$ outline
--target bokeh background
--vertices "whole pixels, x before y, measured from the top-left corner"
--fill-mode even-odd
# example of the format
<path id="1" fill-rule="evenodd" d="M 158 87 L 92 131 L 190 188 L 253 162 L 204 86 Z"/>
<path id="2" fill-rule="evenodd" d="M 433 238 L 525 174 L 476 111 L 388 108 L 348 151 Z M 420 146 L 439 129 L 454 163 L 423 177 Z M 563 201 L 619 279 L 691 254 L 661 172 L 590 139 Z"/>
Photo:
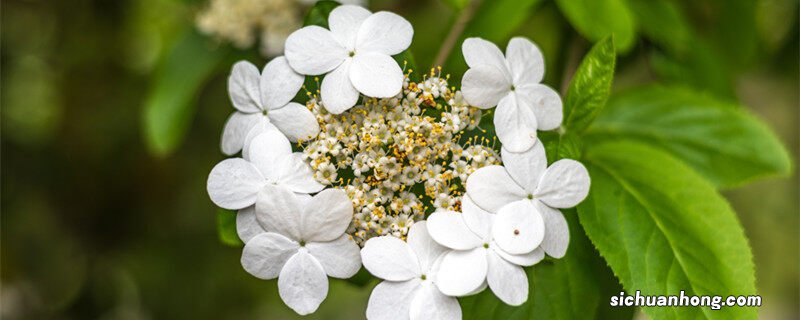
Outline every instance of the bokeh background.
<path id="1" fill-rule="evenodd" d="M 217 210 L 205 194 L 205 180 L 212 166 L 223 158 L 217 145 L 225 119 L 232 109 L 226 94 L 226 74 L 233 61 L 244 58 L 261 65 L 266 62 L 257 48 L 241 50 L 192 30 L 197 15 L 207 5 L 206 0 L 2 0 L 0 39 L 2 154 L 0 317 L 7 319 L 291 319 L 298 317 L 278 300 L 275 281 L 262 281 L 249 276 L 239 265 L 240 249 L 223 244 L 217 235 Z M 652 82 L 680 83 L 746 105 L 778 134 L 797 162 L 800 119 L 798 2 L 793 0 L 689 1 L 671 1 L 691 23 L 689 44 L 677 55 L 657 42 L 636 36 L 629 50 L 620 54 L 614 91 Z M 725 193 L 739 215 L 754 251 L 758 287 L 764 303 L 759 316 L 764 319 L 797 319 L 800 296 L 800 218 L 797 170 L 791 176 L 766 179 Z M 164 61 L 185 59 L 189 64 L 210 52 L 224 56 L 186 97 L 185 132 L 170 152 L 154 146 L 147 132 L 145 107 L 163 82 Z M 528 36 L 540 45 L 547 61 L 547 84 L 561 89 L 590 43 L 574 30 L 553 1 L 527 1 L 518 9 L 530 12 L 524 20 L 513 22 L 514 34 Z M 394 10 L 411 21 L 416 31 L 412 48 L 419 67 L 431 65 L 457 14 L 443 1 L 373 0 L 369 8 Z M 370 288 L 332 279 L 330 295 L 312 319 L 359 319 L 363 317 Z M 174 50 L 186 36 L 204 39 L 203 45 Z M 493 32 L 492 28 L 466 30 L 477 35 Z M 444 70 L 460 76 L 463 65 Z M 168 87 L 161 94 L 167 96 L 174 90 Z M 627 0 L 634 9 L 640 1 Z M 303 9 L 285 14 L 303 15 Z"/>

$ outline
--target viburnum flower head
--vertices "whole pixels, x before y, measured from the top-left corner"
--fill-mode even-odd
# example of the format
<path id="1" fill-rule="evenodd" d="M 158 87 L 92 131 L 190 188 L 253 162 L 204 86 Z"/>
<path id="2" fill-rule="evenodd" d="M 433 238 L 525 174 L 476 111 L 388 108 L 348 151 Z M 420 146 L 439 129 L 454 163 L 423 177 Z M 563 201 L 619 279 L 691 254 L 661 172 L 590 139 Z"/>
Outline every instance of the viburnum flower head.
<path id="1" fill-rule="evenodd" d="M 355 105 L 359 97 L 359 92 L 367 97 L 386 98 L 395 96 L 401 91 L 404 79 L 404 75 L 399 65 L 391 56 L 399 53 L 408 48 L 413 36 L 413 29 L 410 23 L 398 15 L 388 12 L 372 13 L 362 7 L 351 5 L 342 5 L 331 11 L 328 22 L 330 30 L 317 26 L 308 26 L 294 32 L 287 39 L 285 50 L 286 58 L 293 69 L 304 75 L 317 75 L 326 74 L 321 83 L 321 99 L 326 109 L 333 114 L 339 114 Z"/>
<path id="2" fill-rule="evenodd" d="M 290 143 L 285 136 L 273 128 L 262 133 L 252 139 L 245 158 L 229 158 L 219 163 L 212 169 L 207 182 L 207 191 L 212 201 L 220 207 L 232 210 L 243 209 L 254 205 L 262 188 L 268 185 L 277 185 L 293 192 L 306 194 L 318 192 L 325 187 L 315 180 L 310 167 L 302 158 L 301 153 L 292 153 Z"/>
<path id="3" fill-rule="evenodd" d="M 461 319 L 461 308 L 456 298 L 443 294 L 436 285 L 441 258 L 447 249 L 434 241 L 429 234 L 424 220 L 411 226 L 406 242 L 393 236 L 374 237 L 368 240 L 361 252 L 364 267 L 372 274 L 384 280 L 374 288 L 369 299 L 366 315 L 369 320 L 409 319 L 413 320 L 442 319 Z"/>
<path id="4" fill-rule="evenodd" d="M 305 106 L 291 101 L 303 85 L 304 77 L 293 71 L 289 66 L 285 58 L 281 56 L 274 59 L 267 64 L 260 73 L 254 64 L 244 61 L 237 62 L 233 67 L 231 74 L 228 79 L 228 89 L 231 100 L 236 110 L 227 120 L 222 136 L 221 147 L 224 154 L 232 155 L 245 148 L 246 137 L 251 130 L 258 125 L 276 128 L 292 141 L 305 140 L 317 135 L 320 130 L 319 126 L 313 114 Z"/>
<path id="5" fill-rule="evenodd" d="M 352 277 L 361 267 L 359 247 L 345 232 L 352 220 L 353 208 L 350 200 L 342 189 L 327 189 L 312 197 L 298 196 L 284 187 L 267 185 L 260 192 L 266 196 L 259 197 L 255 212 L 257 222 L 265 231 L 248 240 L 243 250 L 241 261 L 243 268 L 253 276 L 263 279 L 278 279 L 279 296 L 288 306 L 300 315 L 312 314 L 327 296 L 328 288 L 327 276 L 344 279 Z"/>
<path id="6" fill-rule="evenodd" d="M 551 130 L 559 127 L 563 117 L 562 102 L 557 92 L 547 86 L 540 83 L 544 74 L 544 61 L 541 52 L 529 39 L 515 36 L 507 45 L 505 56 L 495 44 L 479 38 L 468 38 L 463 42 L 462 51 L 467 64 L 470 68 L 464 75 L 462 81 L 462 93 L 467 102 L 474 106 L 485 109 L 497 106 L 494 117 L 495 132 L 503 146 L 511 152 L 522 152 L 531 148 L 537 141 L 537 130 Z"/>
<path id="7" fill-rule="evenodd" d="M 540 217 L 545 223 L 544 237 L 541 243 L 542 249 L 549 255 L 556 258 L 564 257 L 569 241 L 569 231 L 564 215 L 556 208 L 569 208 L 577 205 L 587 196 L 590 186 L 590 178 L 586 169 L 581 163 L 570 159 L 558 160 L 548 167 L 545 150 L 540 142 L 524 153 L 509 152 L 504 146 L 500 152 L 504 166 L 488 166 L 477 170 L 467 178 L 467 194 L 479 207 L 490 212 L 498 212 L 498 215 L 511 210 Z"/>
<path id="8" fill-rule="evenodd" d="M 520 305 L 526 301 L 528 296 L 528 281 L 522 266 L 532 266 L 544 257 L 542 250 L 537 248 L 542 241 L 545 230 L 540 216 L 519 211 L 512 207 L 497 214 L 492 214 L 481 209 L 465 196 L 462 200 L 462 213 L 445 210 L 436 211 L 428 218 L 427 223 L 431 237 L 437 242 L 453 250 L 445 254 L 442 258 L 436 283 L 439 289 L 444 293 L 451 296 L 462 296 L 477 293 L 488 285 L 498 298 L 510 305 Z"/>

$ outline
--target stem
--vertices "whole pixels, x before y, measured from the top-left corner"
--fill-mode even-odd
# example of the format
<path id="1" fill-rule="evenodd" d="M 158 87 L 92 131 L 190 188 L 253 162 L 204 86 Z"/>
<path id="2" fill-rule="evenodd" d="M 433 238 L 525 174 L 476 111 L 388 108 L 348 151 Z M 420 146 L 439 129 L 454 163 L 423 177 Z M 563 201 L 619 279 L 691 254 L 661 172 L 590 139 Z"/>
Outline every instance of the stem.
<path id="1" fill-rule="evenodd" d="M 472 0 L 460 13 L 456 21 L 452 26 L 439 51 L 434 62 L 434 66 L 439 66 L 443 65 L 456 43 L 456 42 L 463 32 L 467 24 L 472 18 L 477 8 L 479 7 L 481 0 Z"/>

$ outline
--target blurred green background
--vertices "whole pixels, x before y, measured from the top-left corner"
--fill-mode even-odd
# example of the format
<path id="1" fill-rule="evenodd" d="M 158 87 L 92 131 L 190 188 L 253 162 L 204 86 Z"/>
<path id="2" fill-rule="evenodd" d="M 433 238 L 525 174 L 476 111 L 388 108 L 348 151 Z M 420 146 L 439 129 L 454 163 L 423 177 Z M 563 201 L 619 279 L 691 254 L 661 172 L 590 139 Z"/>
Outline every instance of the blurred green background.
<path id="1" fill-rule="evenodd" d="M 257 49 L 241 50 L 192 31 L 196 14 L 207 5 L 205 1 L 109 0 L 2 0 L 2 114 L 2 217 L 2 266 L 0 298 L 3 319 L 240 319 L 244 318 L 291 319 L 298 317 L 277 298 L 276 281 L 260 281 L 247 274 L 239 264 L 240 249 L 221 244 L 216 231 L 216 209 L 206 195 L 205 182 L 211 167 L 224 157 L 219 150 L 219 137 L 226 117 L 233 110 L 227 98 L 226 79 L 230 63 L 241 58 L 263 65 Z M 525 1 L 507 2 L 516 14 L 498 22 L 479 20 L 465 28 L 465 34 L 484 36 L 503 46 L 511 35 L 525 35 L 539 44 L 547 62 L 546 84 L 562 89 L 595 36 L 580 20 L 610 17 L 609 25 L 630 24 L 635 33 L 616 37 L 622 47 L 613 91 L 653 82 L 677 83 L 746 105 L 775 131 L 797 160 L 800 112 L 798 1 L 773 0 L 655 1 L 665 7 L 655 11 L 645 0 L 610 1 L 625 6 L 628 10 L 595 11 L 599 17 L 565 15 L 564 1 Z M 763 296 L 762 319 L 797 319 L 800 296 L 800 215 L 797 170 L 789 177 L 768 179 L 724 193 L 735 207 L 753 247 L 759 293 Z M 406 17 L 416 28 L 413 50 L 418 68 L 430 67 L 463 1 L 371 1 L 371 10 L 389 9 Z M 329 296 L 318 312 L 307 318 L 334 319 L 363 319 L 370 288 L 333 279 Z M 153 138 L 148 117 L 167 120 L 168 142 Z M 444 68 L 458 79 L 465 68 L 456 53 Z M 178 105 L 178 108 L 148 115 L 145 105 Z M 164 80 L 171 67 L 182 72 L 170 81 Z M 591 0 L 572 3 L 591 6 Z"/>

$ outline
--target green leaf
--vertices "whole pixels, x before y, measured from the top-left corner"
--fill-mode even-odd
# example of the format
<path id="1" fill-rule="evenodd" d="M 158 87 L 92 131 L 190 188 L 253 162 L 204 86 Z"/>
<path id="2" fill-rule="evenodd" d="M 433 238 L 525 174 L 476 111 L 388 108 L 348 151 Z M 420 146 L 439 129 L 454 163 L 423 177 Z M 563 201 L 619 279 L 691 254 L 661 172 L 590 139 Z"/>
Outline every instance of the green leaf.
<path id="1" fill-rule="evenodd" d="M 643 35 L 658 44 L 665 47 L 674 53 L 682 53 L 689 49 L 692 29 L 690 24 L 674 2 L 666 0 L 627 0 L 627 3 L 635 17 L 638 25 Z"/>
<path id="2" fill-rule="evenodd" d="M 198 92 L 220 64 L 225 55 L 226 51 L 209 45 L 206 38 L 194 31 L 187 31 L 178 41 L 160 64 L 144 103 L 143 116 L 143 129 L 147 146 L 151 154 L 158 156 L 165 156 L 170 154 L 182 141 L 187 131 L 195 110 L 194 101 Z"/>
<path id="3" fill-rule="evenodd" d="M 592 186 L 589 196 L 578 208 L 580 221 L 591 240 L 630 294 L 638 290 L 644 295 L 676 295 L 683 289 L 686 295 L 752 295 L 756 293 L 753 259 L 749 245 L 736 215 L 722 196 L 704 179 L 683 163 L 666 152 L 635 142 L 618 141 L 588 147 L 585 159 L 592 179 Z M 713 311 L 708 307 L 644 307 L 644 312 L 654 320 L 667 319 L 757 319 L 756 308 L 731 307 Z"/>
<path id="4" fill-rule="evenodd" d="M 605 105 L 610 93 L 614 74 L 616 55 L 613 37 L 608 37 L 596 44 L 585 57 L 578 68 L 574 77 L 571 81 L 565 97 L 563 126 L 568 131 L 581 132 L 594 120 L 598 113 Z"/>
<path id="5" fill-rule="evenodd" d="M 633 308 L 619 308 L 615 310 L 608 310 L 608 297 L 619 294 L 621 288 L 618 282 L 587 238 L 578 221 L 575 210 L 563 210 L 570 229 L 570 243 L 567 254 L 562 259 L 547 259 L 532 267 L 526 268 L 529 282 L 529 300 L 520 307 L 505 306 L 488 288 L 478 295 L 461 299 L 465 319 L 501 319 L 510 320 L 533 319 L 607 319 L 600 316 L 613 314 L 613 319 L 632 319 Z"/>
<path id="6" fill-rule="evenodd" d="M 612 98 L 606 109 L 588 130 L 586 138 L 595 142 L 603 140 L 632 139 L 662 148 L 684 161 L 717 186 L 730 187 L 739 185 L 757 178 L 776 175 L 788 175 L 791 171 L 791 159 L 778 138 L 759 120 L 744 109 L 689 90 L 675 87 L 649 86 L 630 90 Z"/>
<path id="7" fill-rule="evenodd" d="M 304 26 L 314 25 L 322 27 L 328 29 L 328 17 L 333 9 L 339 6 L 340 3 L 333 1 L 318 1 L 308 12 L 304 19 Z"/>
<path id="8" fill-rule="evenodd" d="M 216 217 L 218 237 L 223 244 L 234 247 L 241 247 L 244 245 L 238 236 L 236 224 L 236 211 L 222 209 L 218 209 Z"/>
<path id="9" fill-rule="evenodd" d="M 719 54 L 704 41 L 696 39 L 692 44 L 691 50 L 682 55 L 666 55 L 655 51 L 651 57 L 651 63 L 658 76 L 666 81 L 704 90 L 732 100 L 735 96 L 731 71 L 726 66 Z"/>
<path id="10" fill-rule="evenodd" d="M 630 10 L 623 0 L 557 0 L 556 2 L 567 19 L 576 30 L 583 36 L 593 42 L 599 41 L 610 35 L 614 35 L 617 47 L 621 51 L 626 52 L 633 46 L 636 34 L 634 18 Z"/>
<path id="11" fill-rule="evenodd" d="M 392 57 L 403 70 L 405 74 L 410 70 L 414 71 L 411 75 L 411 80 L 414 81 L 421 79 L 421 74 L 425 74 L 423 70 L 418 70 L 416 65 L 416 61 L 414 56 L 410 49 L 407 49 Z"/>

